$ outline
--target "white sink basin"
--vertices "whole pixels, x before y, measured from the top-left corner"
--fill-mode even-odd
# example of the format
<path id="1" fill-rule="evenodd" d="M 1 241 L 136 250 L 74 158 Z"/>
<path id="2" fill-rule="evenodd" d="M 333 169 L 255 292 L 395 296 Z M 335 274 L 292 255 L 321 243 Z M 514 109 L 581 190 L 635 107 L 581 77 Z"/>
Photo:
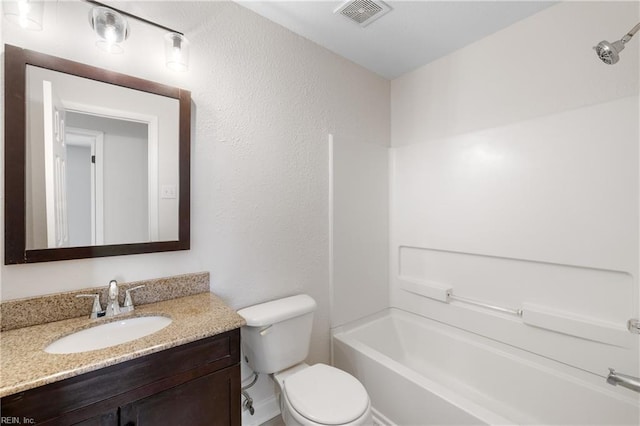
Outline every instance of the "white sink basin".
<path id="1" fill-rule="evenodd" d="M 56 340 L 45 348 L 45 352 L 56 354 L 63 354 L 76 353 L 106 348 L 134 340 L 154 333 L 166 327 L 172 322 L 171 318 L 163 316 L 148 316 L 144 317 L 138 317 L 128 318 L 99 325 L 79 331 Z"/>

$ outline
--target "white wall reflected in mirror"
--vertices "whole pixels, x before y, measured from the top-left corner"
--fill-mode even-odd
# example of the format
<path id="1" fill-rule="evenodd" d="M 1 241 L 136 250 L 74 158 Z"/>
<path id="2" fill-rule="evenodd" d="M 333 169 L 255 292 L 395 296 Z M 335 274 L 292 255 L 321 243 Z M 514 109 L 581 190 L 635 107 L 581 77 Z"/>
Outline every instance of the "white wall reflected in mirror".
<path id="1" fill-rule="evenodd" d="M 178 114 L 178 100 L 112 85 L 32 66 L 27 66 L 27 128 L 26 249 L 119 244 L 178 240 L 178 124 L 175 119 Z"/>

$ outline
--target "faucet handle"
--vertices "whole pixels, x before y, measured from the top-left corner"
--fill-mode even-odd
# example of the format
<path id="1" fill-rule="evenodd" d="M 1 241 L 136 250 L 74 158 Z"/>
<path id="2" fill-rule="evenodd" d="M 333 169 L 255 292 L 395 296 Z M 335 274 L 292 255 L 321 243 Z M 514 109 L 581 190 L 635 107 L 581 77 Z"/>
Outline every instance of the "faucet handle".
<path id="1" fill-rule="evenodd" d="M 90 319 L 94 319 L 104 315 L 104 312 L 101 307 L 99 299 L 99 294 L 80 294 L 75 296 L 75 297 L 79 298 L 83 297 L 94 298 L 92 308 Z"/>
<path id="2" fill-rule="evenodd" d="M 126 290 L 125 295 L 126 293 L 124 304 L 122 310 L 124 312 L 129 312 L 134 310 L 134 306 L 132 301 L 131 292 L 138 289 L 145 287 L 144 283 L 143 285 L 136 286 Z"/>

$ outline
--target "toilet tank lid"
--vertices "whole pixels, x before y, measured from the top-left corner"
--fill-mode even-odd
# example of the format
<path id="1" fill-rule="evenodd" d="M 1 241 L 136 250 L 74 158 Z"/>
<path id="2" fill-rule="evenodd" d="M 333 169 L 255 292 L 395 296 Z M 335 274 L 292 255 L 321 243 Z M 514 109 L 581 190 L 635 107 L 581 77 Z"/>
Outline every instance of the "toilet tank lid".
<path id="1" fill-rule="evenodd" d="M 302 294 L 259 304 L 244 308 L 238 311 L 238 314 L 246 320 L 247 326 L 261 327 L 269 325 L 312 312 L 316 309 L 316 302 L 310 296 Z"/>

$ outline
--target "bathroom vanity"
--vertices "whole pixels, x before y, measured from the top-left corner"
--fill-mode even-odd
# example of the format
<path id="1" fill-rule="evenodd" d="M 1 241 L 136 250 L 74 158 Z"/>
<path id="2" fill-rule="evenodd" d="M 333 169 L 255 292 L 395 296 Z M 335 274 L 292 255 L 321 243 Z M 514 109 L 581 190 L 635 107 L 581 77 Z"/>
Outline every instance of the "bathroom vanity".
<path id="1" fill-rule="evenodd" d="M 231 331 L 63 380 L 2 398 L 2 416 L 32 419 L 37 424 L 92 425 L 196 425 L 237 425 L 241 423 L 240 414 L 239 329 Z"/>
<path id="2" fill-rule="evenodd" d="M 46 306 L 65 306 L 70 303 L 87 303 L 80 306 L 88 315 L 5 330 L 0 335 L 0 400 L 3 419 L 13 419 L 20 424 L 85 425 L 241 425 L 240 380 L 240 327 L 245 324 L 244 319 L 208 290 L 208 274 L 201 274 L 193 285 L 194 275 L 182 276 L 168 280 L 148 281 L 137 295 L 140 302 L 149 297 L 162 300 L 136 306 L 134 312 L 109 319 L 92 319 L 88 317 L 92 301 L 76 299 L 76 292 L 47 296 L 27 302 L 46 314 L 58 313 Z M 64 336 L 110 322 L 125 322 L 127 318 L 158 316 L 171 317 L 171 323 L 159 331 L 134 340 L 101 349 L 72 353 L 48 353 L 44 350 L 48 345 Z M 23 301 L 16 301 L 14 306 L 7 301 L 2 304 L 3 321 L 17 318 L 29 308 Z M 198 293 L 184 296 L 186 290 Z"/>

